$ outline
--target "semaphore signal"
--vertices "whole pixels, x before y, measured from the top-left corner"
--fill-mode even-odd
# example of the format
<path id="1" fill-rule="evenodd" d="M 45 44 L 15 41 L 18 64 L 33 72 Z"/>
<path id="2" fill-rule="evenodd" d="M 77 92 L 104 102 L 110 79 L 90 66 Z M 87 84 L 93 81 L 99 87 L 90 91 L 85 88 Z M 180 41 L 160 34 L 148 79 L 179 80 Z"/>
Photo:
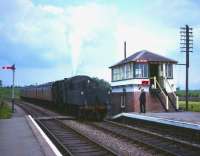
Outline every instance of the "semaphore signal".
<path id="1" fill-rule="evenodd" d="M 14 64 L 11 66 L 3 66 L 2 69 L 7 70 L 5 69 L 10 70 L 8 69 L 12 70 L 15 70 L 16 69 Z"/>

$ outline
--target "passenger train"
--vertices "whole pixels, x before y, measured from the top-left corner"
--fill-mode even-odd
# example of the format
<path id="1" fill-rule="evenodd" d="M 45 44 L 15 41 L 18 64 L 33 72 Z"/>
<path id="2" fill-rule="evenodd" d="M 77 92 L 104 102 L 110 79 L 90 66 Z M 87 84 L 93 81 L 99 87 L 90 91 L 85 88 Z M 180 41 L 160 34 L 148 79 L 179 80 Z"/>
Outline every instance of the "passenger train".
<path id="1" fill-rule="evenodd" d="M 31 102 L 37 102 L 37 103 L 49 105 L 49 106 L 65 112 L 76 117 L 84 119 L 89 119 L 102 120 L 106 116 L 107 108 L 110 103 L 110 94 L 111 92 L 109 88 L 102 84 L 94 78 L 90 78 L 89 76 L 80 75 L 75 77 L 67 78 L 61 80 L 40 85 L 33 85 L 25 87 L 21 89 L 21 99 Z"/>

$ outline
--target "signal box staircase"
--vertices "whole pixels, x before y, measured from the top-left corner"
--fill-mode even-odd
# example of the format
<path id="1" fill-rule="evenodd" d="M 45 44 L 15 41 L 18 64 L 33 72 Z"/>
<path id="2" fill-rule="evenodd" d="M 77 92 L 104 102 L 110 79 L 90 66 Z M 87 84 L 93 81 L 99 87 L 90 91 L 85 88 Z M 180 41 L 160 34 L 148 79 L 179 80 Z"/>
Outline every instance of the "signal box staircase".
<path id="1" fill-rule="evenodd" d="M 165 80 L 165 84 L 168 84 L 171 89 L 172 92 L 168 93 L 166 89 L 162 87 L 161 86 L 156 79 L 156 77 L 154 77 L 154 88 L 153 86 L 150 90 L 150 93 L 156 98 L 157 98 L 164 111 L 168 112 L 171 111 L 177 111 L 179 110 L 178 101 L 178 96 L 176 96 L 176 95 L 173 91 L 167 79 L 163 79 Z"/>

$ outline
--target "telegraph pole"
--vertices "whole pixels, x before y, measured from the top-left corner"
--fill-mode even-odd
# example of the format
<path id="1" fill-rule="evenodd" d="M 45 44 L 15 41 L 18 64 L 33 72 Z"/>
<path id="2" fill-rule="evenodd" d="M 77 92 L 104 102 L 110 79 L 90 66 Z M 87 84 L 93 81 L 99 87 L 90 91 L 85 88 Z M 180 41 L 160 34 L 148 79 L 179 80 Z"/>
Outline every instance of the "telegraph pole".
<path id="1" fill-rule="evenodd" d="M 181 52 L 185 52 L 186 54 L 186 65 L 185 63 L 186 67 L 186 88 L 185 86 L 186 90 L 184 91 L 186 91 L 185 95 L 186 101 L 186 111 L 188 111 L 188 92 L 189 88 L 188 84 L 189 80 L 188 74 L 189 76 L 189 53 L 192 52 L 193 48 L 193 38 L 192 40 L 193 36 L 192 31 L 193 29 L 187 25 L 184 26 L 186 27 L 181 27 L 181 32 L 180 30 L 181 38 L 181 45 L 180 49 L 181 47 Z"/>

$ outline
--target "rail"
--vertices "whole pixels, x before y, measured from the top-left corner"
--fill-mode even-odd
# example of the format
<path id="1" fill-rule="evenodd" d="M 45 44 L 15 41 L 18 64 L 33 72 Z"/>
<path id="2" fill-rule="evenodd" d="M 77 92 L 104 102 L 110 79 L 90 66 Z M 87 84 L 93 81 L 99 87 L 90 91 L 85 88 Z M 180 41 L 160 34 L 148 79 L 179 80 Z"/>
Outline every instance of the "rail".
<path id="1" fill-rule="evenodd" d="M 155 125 L 150 125 L 154 127 L 150 127 L 153 129 L 147 129 L 145 128 L 146 124 L 141 124 L 142 127 L 138 127 L 138 126 L 134 124 L 132 125 L 123 124 L 110 121 L 106 120 L 103 121 L 105 122 L 99 123 L 93 123 L 94 126 L 100 129 L 105 130 L 105 132 L 114 134 L 116 136 L 121 136 L 119 137 L 123 139 L 123 138 L 127 139 L 131 142 L 133 141 L 142 145 L 144 145 L 148 146 L 152 149 L 154 149 L 163 152 L 164 154 L 176 156 L 184 155 L 185 156 L 198 156 L 200 151 L 200 145 L 198 140 L 198 143 L 193 143 L 189 141 L 185 140 L 184 141 L 185 137 L 183 136 L 179 138 L 178 139 L 177 134 L 174 138 L 174 136 L 167 135 L 161 131 L 163 131 L 163 126 L 159 124 L 160 128 L 156 131 L 155 130 Z M 183 129 L 182 128 L 181 134 L 185 134 Z M 141 122 L 140 120 L 139 123 Z M 173 132 L 175 131 L 170 131 Z"/>
<path id="2" fill-rule="evenodd" d="M 87 136 L 83 134 L 77 130 L 66 125 L 61 121 L 56 119 L 42 120 L 38 120 L 37 118 L 37 121 L 42 128 L 46 131 L 49 137 L 50 137 L 60 150 L 63 155 L 76 156 L 84 154 L 85 155 L 105 155 L 114 156 L 118 154 L 116 153 L 109 148 L 99 143 Z"/>

